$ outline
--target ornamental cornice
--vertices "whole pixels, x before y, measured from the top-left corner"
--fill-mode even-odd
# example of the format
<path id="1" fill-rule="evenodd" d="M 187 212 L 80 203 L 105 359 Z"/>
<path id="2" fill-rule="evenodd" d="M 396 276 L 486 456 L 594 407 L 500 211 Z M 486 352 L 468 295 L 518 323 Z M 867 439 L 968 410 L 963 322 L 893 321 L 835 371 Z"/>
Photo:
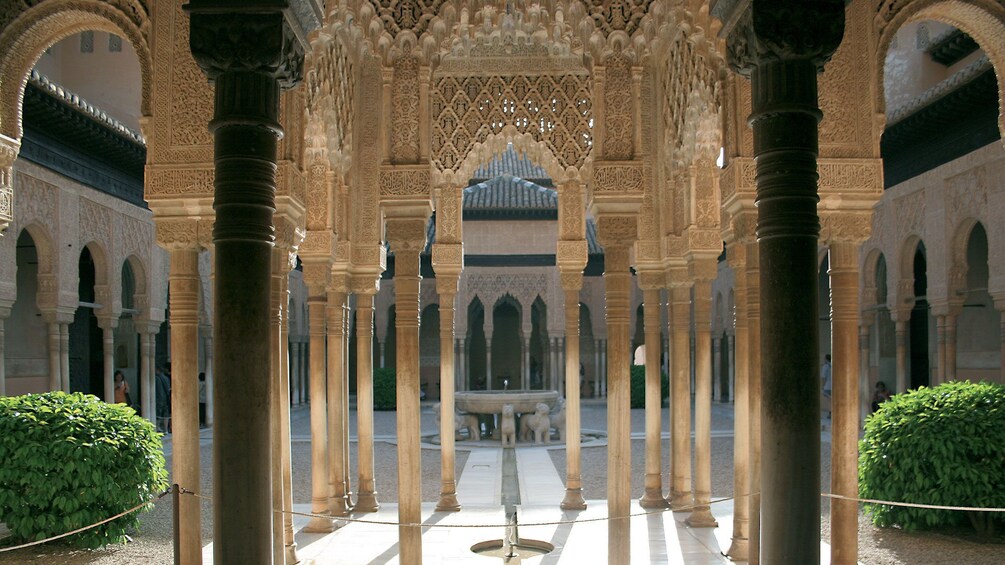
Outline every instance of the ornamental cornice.
<path id="1" fill-rule="evenodd" d="M 432 196 L 431 169 L 430 164 L 420 164 L 418 165 L 383 165 L 380 170 L 379 177 L 379 194 L 382 202 L 392 200 L 414 200 L 418 198 L 430 200 Z"/>
<path id="2" fill-rule="evenodd" d="M 589 75 L 581 56 L 551 56 L 543 55 L 539 56 L 519 57 L 510 55 L 506 56 L 463 57 L 451 56 L 443 58 L 436 70 L 436 76 L 458 75 L 463 77 L 472 76 L 511 75 L 533 76 L 563 74 L 572 75 Z"/>
<path id="3" fill-rule="evenodd" d="M 146 169 L 146 177 L 144 198 L 149 201 L 182 197 L 190 198 L 195 197 L 203 197 L 212 198 L 214 194 L 214 184 L 215 170 L 212 162 L 183 166 L 172 164 L 147 164 Z"/>
<path id="4" fill-rule="evenodd" d="M 819 176 L 818 189 L 822 200 L 826 200 L 827 194 L 864 196 L 874 204 L 882 194 L 883 188 L 882 159 L 835 159 L 821 158 L 816 162 Z"/>
<path id="5" fill-rule="evenodd" d="M 593 164 L 593 191 L 595 199 L 598 195 L 610 196 L 623 195 L 632 197 L 636 196 L 640 197 L 651 180 L 651 167 L 644 161 L 624 161 L 620 162 L 604 161 L 598 161 Z"/>

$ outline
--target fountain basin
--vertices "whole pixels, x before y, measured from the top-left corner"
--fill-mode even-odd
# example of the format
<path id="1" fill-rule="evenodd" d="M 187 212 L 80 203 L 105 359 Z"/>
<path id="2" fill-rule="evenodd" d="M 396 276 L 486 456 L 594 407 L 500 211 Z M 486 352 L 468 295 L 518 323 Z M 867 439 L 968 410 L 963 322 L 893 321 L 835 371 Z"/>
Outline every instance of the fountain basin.
<path id="1" fill-rule="evenodd" d="M 554 412 L 559 396 L 558 391 L 550 390 L 494 390 L 490 391 L 460 391 L 455 393 L 455 408 L 462 412 L 474 414 L 500 414 L 504 405 L 509 404 L 513 406 L 515 413 L 530 413 L 534 412 L 538 403 L 546 403 Z"/>

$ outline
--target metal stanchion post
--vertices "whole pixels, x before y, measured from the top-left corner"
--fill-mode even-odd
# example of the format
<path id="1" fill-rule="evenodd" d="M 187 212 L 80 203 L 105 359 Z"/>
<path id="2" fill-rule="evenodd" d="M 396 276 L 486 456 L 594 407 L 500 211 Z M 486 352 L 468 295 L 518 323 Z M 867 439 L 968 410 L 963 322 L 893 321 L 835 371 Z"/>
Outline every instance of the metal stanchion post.
<path id="1" fill-rule="evenodd" d="M 173 543 L 174 565 L 181 565 L 180 530 L 180 488 L 176 483 L 171 486 L 173 511 Z"/>

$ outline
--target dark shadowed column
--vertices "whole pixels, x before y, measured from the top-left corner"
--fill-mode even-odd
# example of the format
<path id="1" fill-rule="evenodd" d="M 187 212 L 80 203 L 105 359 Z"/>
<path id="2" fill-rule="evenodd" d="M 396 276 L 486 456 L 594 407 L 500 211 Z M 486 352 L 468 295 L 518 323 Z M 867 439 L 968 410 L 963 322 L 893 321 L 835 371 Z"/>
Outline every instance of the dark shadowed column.
<path id="1" fill-rule="evenodd" d="M 784 3 L 755 0 L 749 3 L 719 1 L 712 11 L 725 22 L 730 65 L 751 77 L 754 144 L 758 215 L 757 235 L 760 247 L 761 328 L 761 464 L 760 563 L 784 563 L 817 564 L 820 559 L 820 528 L 819 339 L 817 323 L 817 247 L 819 232 L 816 159 L 818 130 L 817 74 L 838 45 L 843 33 L 845 4 L 842 0 Z"/>
<path id="2" fill-rule="evenodd" d="M 215 279 L 214 340 L 216 348 L 213 403 L 217 421 L 214 433 L 214 562 L 256 564 L 272 562 L 272 520 L 270 426 L 270 281 L 274 226 L 277 142 L 282 133 L 278 120 L 280 88 L 292 86 L 300 77 L 303 55 L 304 27 L 297 18 L 305 16 L 286 2 L 193 0 L 185 7 L 191 14 L 190 46 L 195 60 L 215 84 L 215 112 L 210 127 L 215 139 Z M 292 3 L 314 15 L 313 2 Z"/>

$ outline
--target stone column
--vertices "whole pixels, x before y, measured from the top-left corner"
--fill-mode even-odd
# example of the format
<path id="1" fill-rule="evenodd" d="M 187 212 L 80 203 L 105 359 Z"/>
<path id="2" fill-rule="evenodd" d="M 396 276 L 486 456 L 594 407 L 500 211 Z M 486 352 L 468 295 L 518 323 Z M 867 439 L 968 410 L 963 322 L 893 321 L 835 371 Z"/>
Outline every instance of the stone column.
<path id="1" fill-rule="evenodd" d="M 103 372 L 104 395 L 106 403 L 114 403 L 114 332 L 118 322 L 117 318 L 109 316 L 104 316 L 99 319 L 99 326 L 102 330 Z"/>
<path id="2" fill-rule="evenodd" d="M 601 381 L 603 373 L 603 362 L 602 357 L 603 347 L 603 340 L 596 338 L 594 346 L 594 354 L 595 376 L 593 384 L 593 396 L 600 398 L 601 396 Z"/>
<path id="3" fill-rule="evenodd" d="M 0 134 L 0 233 L 4 232 L 13 220 L 13 165 L 18 155 L 20 146 L 20 140 L 11 138 Z"/>
<path id="4" fill-rule="evenodd" d="M 215 368 L 214 407 L 218 420 L 214 434 L 214 563 L 264 563 L 272 560 L 272 527 L 270 421 L 262 415 L 272 413 L 270 390 L 270 280 L 274 226 L 277 142 L 282 133 L 278 120 L 281 88 L 296 84 L 303 61 L 303 47 L 298 38 L 307 34 L 291 28 L 303 20 L 281 10 L 287 3 L 257 7 L 255 11 L 242 12 L 231 2 L 220 0 L 193 0 L 185 6 L 191 15 L 190 46 L 195 60 L 215 84 L 214 118 L 210 124 L 215 138 L 215 221 L 213 238 L 215 254 L 214 316 Z M 182 523 L 198 532 L 198 511 L 193 521 L 182 519 Z M 315 14 L 309 5 L 298 3 L 298 14 Z"/>
<path id="5" fill-rule="evenodd" d="M 632 276 L 630 272 L 630 247 L 637 237 L 637 220 L 635 216 L 601 215 L 598 219 L 598 233 L 605 251 L 606 318 L 608 342 L 609 371 L 607 488 L 609 516 L 608 563 L 628 563 L 630 559 L 630 531 L 628 517 L 630 510 L 630 460 L 630 382 L 631 348 L 630 333 Z"/>
<path id="6" fill-rule="evenodd" d="M 460 244 L 433 243 L 433 266 L 436 273 L 436 283 L 439 296 L 440 330 L 440 417 L 439 426 L 441 442 L 441 490 L 439 500 L 436 507 L 437 511 L 458 511 L 461 507 L 456 496 L 455 420 L 455 396 L 456 370 L 454 357 L 455 309 L 456 296 L 462 264 L 462 249 Z"/>
<path id="7" fill-rule="evenodd" d="M 522 341 L 523 348 L 522 363 L 520 379 L 520 388 L 524 390 L 530 390 L 530 349 L 531 343 L 529 338 L 531 331 L 525 328 L 524 335 Z"/>
<path id="8" fill-rule="evenodd" d="M 65 392 L 70 392 L 71 388 L 70 378 L 69 361 L 70 342 L 69 333 L 69 327 L 71 322 L 68 321 L 60 323 L 60 333 L 59 356 L 59 360 L 61 377 L 60 378 L 62 390 Z"/>
<path id="9" fill-rule="evenodd" d="M 691 507 L 693 500 L 691 473 L 691 405 L 690 382 L 690 288 L 678 282 L 670 291 L 671 299 L 670 315 L 672 330 L 671 370 L 670 383 L 671 409 L 671 481 L 670 504 L 673 509 Z"/>
<path id="10" fill-rule="evenodd" d="M 860 306 L 859 297 L 859 244 L 851 242 L 831 242 L 829 246 L 832 339 L 831 348 L 833 361 L 832 384 L 832 438 L 831 461 L 831 493 L 854 498 L 858 495 L 859 383 L 858 373 L 859 367 L 858 331 Z M 831 526 L 831 562 L 835 565 L 855 565 L 857 561 L 858 533 L 858 503 L 849 500 L 831 499 L 830 504 Z"/>
<path id="11" fill-rule="evenodd" d="M 725 344 L 722 343 L 722 338 L 718 335 L 711 336 L 712 390 L 712 397 L 720 402 L 724 402 L 723 395 L 723 389 L 721 385 L 722 379 L 722 373 L 723 369 L 721 361 L 721 355 L 723 346 L 728 347 L 728 338 Z"/>
<path id="12" fill-rule="evenodd" d="M 173 440 L 172 481 L 189 491 L 200 492 L 200 460 L 198 406 L 198 338 L 200 277 L 198 269 L 198 251 L 193 248 L 175 248 L 170 250 L 170 269 L 169 280 L 170 298 L 171 382 L 171 428 Z M 182 563 L 202 563 L 200 500 L 191 495 L 179 499 L 179 546 Z"/>
<path id="13" fill-rule="evenodd" d="M 582 492 L 581 459 L 581 399 L 580 383 L 579 296 L 582 285 L 582 268 L 570 267 L 568 271 L 560 273 L 564 292 L 565 338 L 566 353 L 564 371 L 566 399 L 566 427 L 563 439 L 566 444 L 566 492 L 561 505 L 562 510 L 582 510 L 587 507 Z"/>
<path id="14" fill-rule="evenodd" d="M 895 324 L 896 362 L 896 380 L 894 394 L 906 392 L 908 385 L 907 362 L 907 344 L 908 328 L 910 317 L 910 311 L 894 310 L 890 310 L 891 317 Z"/>
<path id="15" fill-rule="evenodd" d="M 214 419 L 213 402 L 212 403 L 214 386 L 213 369 L 213 341 L 212 332 L 204 338 L 205 370 L 206 403 L 205 412 L 205 426 L 212 427 Z M 151 363 L 150 379 L 153 384 L 153 363 Z M 154 356 L 153 347 L 153 343 L 151 340 L 151 360 Z"/>
<path id="16" fill-rule="evenodd" d="M 934 381 L 931 385 L 936 386 L 946 381 L 946 350 L 947 340 L 946 336 L 947 332 L 947 317 L 944 312 L 943 308 L 939 308 L 936 304 L 932 304 L 932 312 L 936 319 L 936 343 L 937 343 L 935 375 Z M 938 312 L 943 309 L 943 312 Z"/>
<path id="17" fill-rule="evenodd" d="M 48 332 L 49 375 L 49 390 L 54 391 L 63 390 L 62 383 L 62 376 L 60 368 L 60 330 L 61 324 L 57 322 L 51 322 L 47 324 Z"/>
<path id="18" fill-rule="evenodd" d="M 295 266 L 296 262 L 292 247 L 277 245 L 277 251 L 281 252 L 279 259 L 285 260 L 280 281 L 280 298 L 281 304 L 278 340 L 273 342 L 279 347 L 278 354 L 273 356 L 273 364 L 274 370 L 278 369 L 278 379 L 273 379 L 278 385 L 278 397 L 274 397 L 274 402 L 278 403 L 278 414 L 279 418 L 280 456 L 281 473 L 273 477 L 273 483 L 280 483 L 282 498 L 282 546 L 286 563 L 291 564 L 299 562 L 293 526 L 292 475 L 291 431 L 290 422 L 289 340 L 289 273 Z M 276 559 L 275 564 L 284 563 Z"/>
<path id="19" fill-rule="evenodd" d="M 692 268 L 704 270 L 705 278 L 697 277 L 694 284 L 695 338 L 695 476 L 694 491 L 696 507 L 692 511 L 686 522 L 690 527 L 718 527 L 717 523 L 710 511 L 711 483 L 711 415 L 712 393 L 711 322 L 712 298 L 712 281 L 716 268 L 715 261 L 696 261 Z"/>
<path id="20" fill-rule="evenodd" d="M 5 356 L 5 349 L 4 344 L 5 340 L 4 321 L 10 314 L 10 306 L 0 307 L 0 397 L 6 396 Z"/>
<path id="21" fill-rule="evenodd" d="M 461 390 L 469 390 L 471 389 L 468 371 L 468 360 L 466 350 L 466 339 L 462 337 L 457 339 L 457 348 L 459 360 L 458 366 L 459 370 L 461 386 Z"/>
<path id="22" fill-rule="evenodd" d="M 645 425 L 646 436 L 644 493 L 639 503 L 645 509 L 666 508 L 667 504 L 662 487 L 661 422 L 662 411 L 660 355 L 661 351 L 660 324 L 660 292 L 665 280 L 664 272 L 653 272 L 639 271 L 639 284 L 643 292 L 646 385 L 645 390 Z"/>
<path id="23" fill-rule="evenodd" d="M 859 327 L 859 347 L 860 375 L 859 379 L 860 383 L 859 388 L 859 420 L 862 424 L 871 410 L 870 383 L 870 369 L 869 365 L 870 349 L 870 323 L 866 321 L 866 313 L 860 313 L 861 319 Z M 876 315 L 869 316 L 874 319 Z"/>
<path id="24" fill-rule="evenodd" d="M 957 327 L 958 315 L 960 306 L 951 306 L 949 312 L 946 317 L 946 326 L 945 335 L 946 345 L 945 349 L 946 357 L 944 382 L 952 381 L 956 379 L 957 360 Z"/>
<path id="25" fill-rule="evenodd" d="M 816 162 L 819 113 L 815 77 L 840 42 L 844 29 L 844 1 L 833 0 L 796 4 L 758 3 L 728 6 L 744 12 L 719 16 L 728 24 L 722 31 L 728 38 L 729 64 L 751 77 L 752 107 L 750 122 L 753 130 L 756 171 L 757 233 L 760 247 L 761 301 L 762 400 L 767 408 L 762 414 L 761 535 L 760 560 L 768 564 L 786 563 L 815 564 L 820 562 L 820 519 L 819 342 L 817 323 L 817 249 L 819 229 Z"/>
<path id="26" fill-rule="evenodd" d="M 326 326 L 326 290 L 331 274 L 330 264 L 322 262 L 304 264 L 304 275 L 308 290 L 308 312 L 310 357 L 309 365 L 311 449 L 311 483 L 312 487 L 311 512 L 315 514 L 327 514 L 329 510 L 329 461 L 327 389 Z M 325 533 L 333 531 L 334 525 L 330 518 L 312 517 L 304 530 L 311 533 Z"/>
<path id="27" fill-rule="evenodd" d="M 420 254 L 426 243 L 426 216 L 417 217 L 388 218 L 386 230 L 387 241 L 395 254 L 395 293 L 396 315 L 395 319 L 396 341 L 396 413 L 398 463 L 398 518 L 400 525 L 421 523 L 422 484 L 420 434 L 420 393 L 419 320 Z M 422 564 L 421 529 L 413 526 L 399 525 L 399 555 L 403 563 Z"/>
<path id="28" fill-rule="evenodd" d="M 748 383 L 749 427 L 748 440 L 750 476 L 749 487 L 751 494 L 749 498 L 749 565 L 758 565 L 760 561 L 761 465 L 761 445 L 762 399 L 761 390 L 762 354 L 761 338 L 760 245 L 755 241 L 744 243 L 746 260 L 748 351 Z"/>
<path id="29" fill-rule="evenodd" d="M 733 456 L 734 474 L 733 490 L 735 499 L 733 510 L 733 532 L 731 544 L 725 554 L 733 561 L 745 561 L 749 559 L 749 495 L 751 491 L 750 484 L 749 434 L 750 418 L 749 393 L 749 365 L 746 266 L 745 246 L 741 244 L 731 244 L 726 255 L 735 274 L 734 291 L 734 315 L 733 364 L 735 377 L 734 392 L 734 452 Z"/>
<path id="30" fill-rule="evenodd" d="M 348 372 L 346 350 L 347 344 L 346 325 L 348 321 L 347 296 L 343 282 L 336 281 L 333 288 L 328 291 L 327 311 L 328 321 L 327 325 L 328 419 L 329 451 L 329 513 L 336 516 L 347 516 L 351 507 L 351 501 L 349 491 L 349 477 Z"/>
<path id="31" fill-rule="evenodd" d="M 152 345 L 153 341 L 153 332 L 139 324 L 138 327 L 140 338 L 140 369 L 139 374 L 141 413 L 144 418 L 156 424 L 156 416 L 154 406 L 152 390 L 155 386 L 155 384 L 152 372 L 154 362 Z"/>
<path id="32" fill-rule="evenodd" d="M 374 445 L 372 345 L 373 337 L 373 298 L 376 291 L 374 278 L 368 276 L 353 278 L 353 290 L 356 296 L 357 394 L 358 478 L 357 500 L 354 508 L 354 512 L 365 513 L 375 512 L 380 508 L 376 498 L 373 455 Z"/>
<path id="33" fill-rule="evenodd" d="M 487 328 L 485 332 L 486 348 L 486 364 L 485 368 L 486 374 L 486 390 L 493 390 L 492 381 L 492 333 L 491 328 Z"/>

